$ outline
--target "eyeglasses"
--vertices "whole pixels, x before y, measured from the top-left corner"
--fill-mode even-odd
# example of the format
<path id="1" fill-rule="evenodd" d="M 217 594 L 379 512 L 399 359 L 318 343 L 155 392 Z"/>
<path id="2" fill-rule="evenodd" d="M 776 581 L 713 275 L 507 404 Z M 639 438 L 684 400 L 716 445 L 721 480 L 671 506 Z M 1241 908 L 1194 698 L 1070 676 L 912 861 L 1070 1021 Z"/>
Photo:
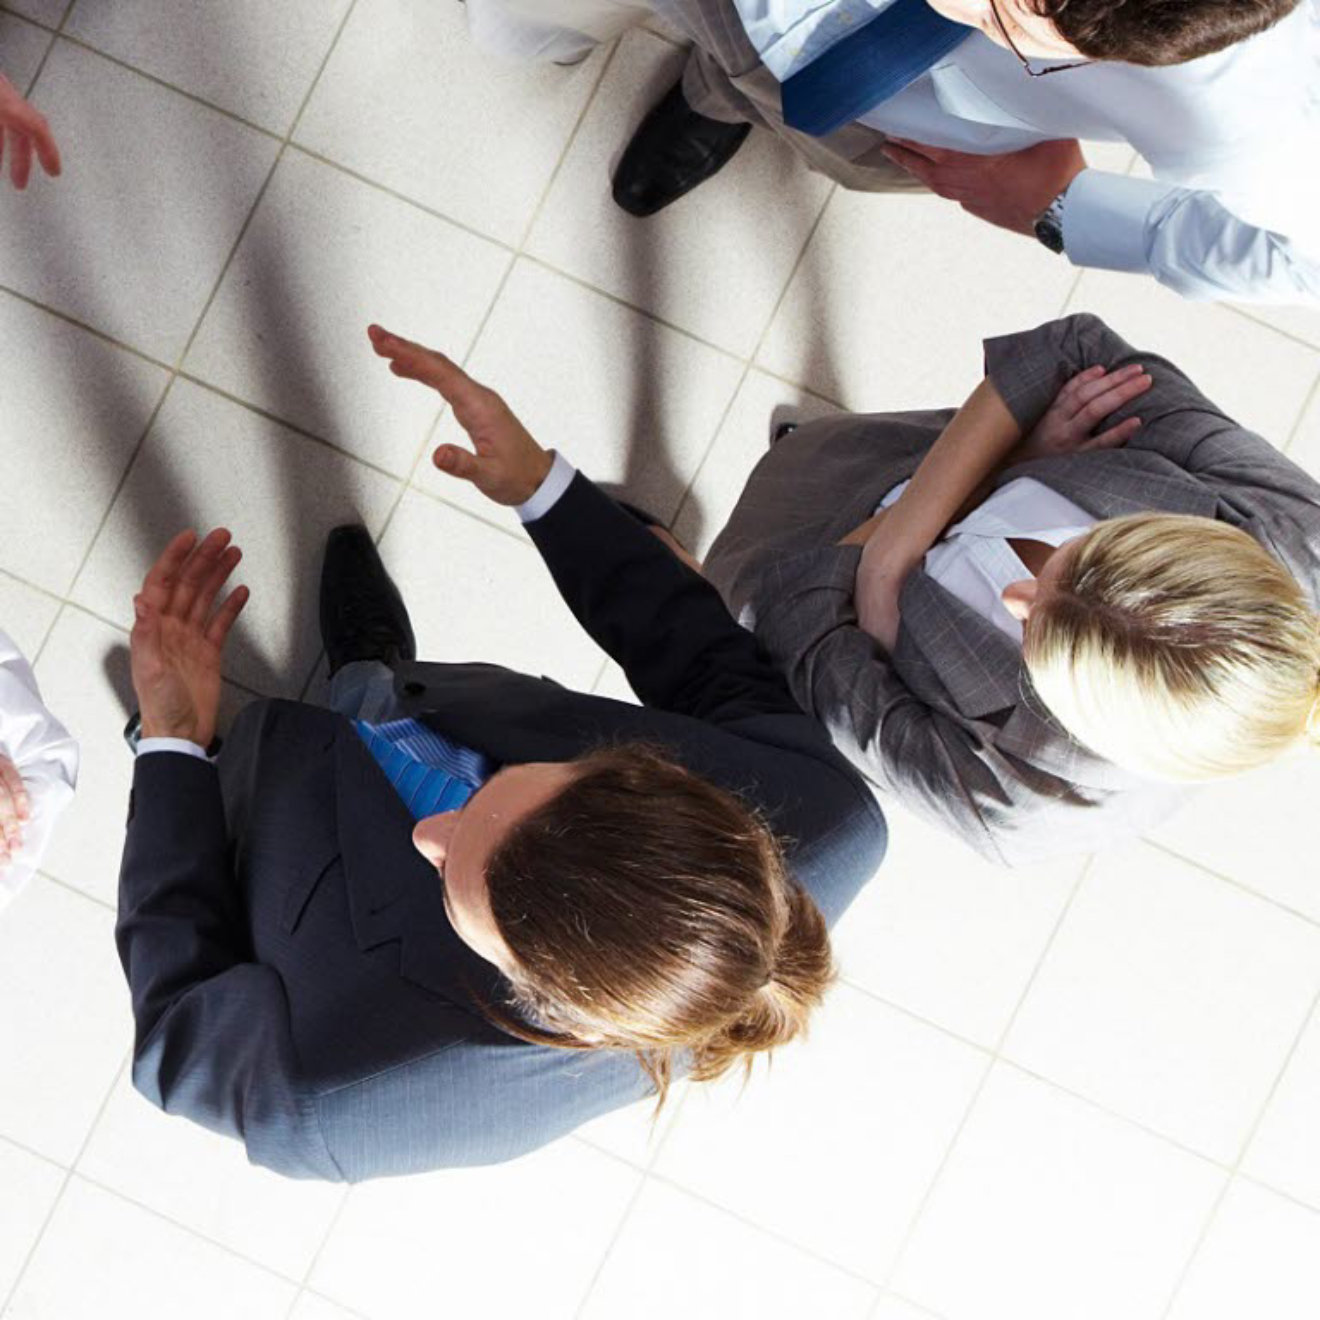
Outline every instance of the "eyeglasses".
<path id="1" fill-rule="evenodd" d="M 994 0 L 988 0 L 991 12 L 1008 48 L 1021 63 L 1027 76 L 1034 78 L 1082 67 L 1093 61 L 1087 61 L 1053 65 L 1040 69 L 1033 68 L 1029 59 L 1021 52 L 1013 41 L 1006 25 Z"/>

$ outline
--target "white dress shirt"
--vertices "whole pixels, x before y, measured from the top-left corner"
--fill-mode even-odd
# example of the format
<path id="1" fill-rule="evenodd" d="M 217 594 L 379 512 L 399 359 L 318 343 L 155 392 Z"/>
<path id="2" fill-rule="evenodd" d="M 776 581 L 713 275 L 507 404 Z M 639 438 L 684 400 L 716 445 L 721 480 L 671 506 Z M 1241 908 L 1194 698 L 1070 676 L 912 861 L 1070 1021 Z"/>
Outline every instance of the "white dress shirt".
<path id="1" fill-rule="evenodd" d="M 1034 576 L 1011 547 L 1011 538 L 1033 540 L 1056 547 L 1090 530 L 1096 520 L 1071 501 L 1032 478 L 1018 478 L 997 490 L 961 521 L 953 525 L 925 556 L 923 570 L 946 590 L 1021 645 L 1022 625 L 1003 604 L 1002 591 L 1010 584 Z M 890 490 L 876 511 L 891 506 L 908 486 L 907 480 Z"/>
<path id="2" fill-rule="evenodd" d="M 4 906 L 38 869 L 56 820 L 72 798 L 80 759 L 77 744 L 60 722 L 44 707 L 34 673 L 10 637 L 0 630 L 0 751 L 15 764 L 29 796 L 30 817 L 23 825 L 23 841 L 7 866 L 0 869 L 0 907 Z"/>
<path id="3" fill-rule="evenodd" d="M 1075 265 L 1147 273 L 1187 297 L 1272 302 L 1320 301 L 1320 0 L 1304 0 L 1295 11 L 1266 32 L 1214 55 L 1171 67 L 1149 68 L 1114 62 L 1096 63 L 1041 78 L 1029 78 L 1014 55 L 976 31 L 925 75 L 860 120 L 886 134 L 977 154 L 1012 152 L 1052 138 L 1128 141 L 1149 164 L 1154 180 L 1086 169 L 1070 187 L 1063 212 L 1064 250 Z M 780 82 L 806 65 L 893 0 L 733 0 L 752 43 Z M 668 0 L 652 0 L 663 15 Z"/>

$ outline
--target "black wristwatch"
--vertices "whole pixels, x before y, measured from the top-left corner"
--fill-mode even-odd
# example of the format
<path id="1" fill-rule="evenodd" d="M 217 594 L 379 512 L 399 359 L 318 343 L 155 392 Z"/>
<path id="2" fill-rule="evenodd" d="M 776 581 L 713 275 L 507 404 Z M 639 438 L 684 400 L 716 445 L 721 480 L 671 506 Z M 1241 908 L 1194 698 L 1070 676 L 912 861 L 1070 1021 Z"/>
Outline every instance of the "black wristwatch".
<path id="1" fill-rule="evenodd" d="M 1039 242 L 1056 254 L 1062 254 L 1064 250 L 1064 242 L 1062 216 L 1067 189 L 1065 188 L 1034 221 L 1034 233 Z"/>

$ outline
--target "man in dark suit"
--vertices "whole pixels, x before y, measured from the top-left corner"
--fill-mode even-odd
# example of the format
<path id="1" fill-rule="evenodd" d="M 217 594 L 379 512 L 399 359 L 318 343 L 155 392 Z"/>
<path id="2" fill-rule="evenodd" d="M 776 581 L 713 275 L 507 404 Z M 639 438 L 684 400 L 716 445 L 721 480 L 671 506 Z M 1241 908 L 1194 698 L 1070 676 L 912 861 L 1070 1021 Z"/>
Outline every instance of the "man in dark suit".
<path id="1" fill-rule="evenodd" d="M 416 664 L 405 609 L 361 528 L 332 534 L 323 584 L 322 625 L 338 712 L 285 701 L 260 701 L 243 711 L 214 764 L 202 752 L 214 735 L 222 645 L 248 593 L 222 594 L 240 554 L 223 531 L 174 539 L 136 597 L 132 668 L 143 720 L 122 872 L 117 936 L 137 1022 L 133 1081 L 154 1104 L 244 1140 L 251 1160 L 292 1176 L 350 1180 L 511 1158 L 660 1087 L 679 1069 L 704 1078 L 793 1036 L 830 978 L 824 920 L 835 920 L 882 860 L 886 827 L 871 795 L 704 581 L 594 485 L 535 443 L 500 400 L 442 357 L 372 328 L 373 343 L 395 372 L 438 388 L 472 437 L 476 452 L 442 446 L 436 465 L 519 511 L 567 602 L 587 630 L 624 668 L 644 707 L 581 694 L 488 664 Z"/>

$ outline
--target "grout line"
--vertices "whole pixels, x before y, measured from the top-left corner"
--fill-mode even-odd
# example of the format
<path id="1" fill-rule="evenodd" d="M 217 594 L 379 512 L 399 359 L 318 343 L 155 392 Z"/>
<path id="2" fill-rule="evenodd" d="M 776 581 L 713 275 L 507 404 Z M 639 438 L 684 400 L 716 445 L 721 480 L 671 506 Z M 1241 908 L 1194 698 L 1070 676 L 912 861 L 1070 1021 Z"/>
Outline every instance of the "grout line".
<path id="1" fill-rule="evenodd" d="M 126 1053 L 101 1099 L 97 1109 L 71 1165 L 67 1167 L 59 1189 L 9 1289 L 0 1300 L 0 1316 L 5 1316 L 44 1239 L 45 1234 L 58 1210 L 79 1161 L 85 1152 L 104 1113 L 110 1099 L 131 1059 L 131 1050 Z"/>
<path id="2" fill-rule="evenodd" d="M 1295 420 L 1285 440 L 1281 446 L 1282 452 L 1289 455 L 1293 445 L 1300 435 L 1302 426 L 1308 415 L 1313 404 L 1320 402 L 1320 372 L 1318 372 L 1316 378 L 1307 394 L 1303 400 Z"/>
<path id="3" fill-rule="evenodd" d="M 308 1282 L 312 1276 L 347 1206 L 352 1190 L 351 1185 L 347 1185 L 329 1222 L 326 1231 L 303 1272 L 298 1291 L 291 1302 L 286 1318 L 292 1317 L 302 1295 L 310 1290 Z"/>
<path id="4" fill-rule="evenodd" d="M 705 1205 L 802 1255 L 828 1267 L 834 1271 L 874 1288 L 880 1287 L 875 1278 L 870 1277 L 771 1227 L 757 1222 L 685 1184 L 653 1169 L 646 1177 L 650 1180 L 677 1191 L 683 1195 Z"/>
<path id="5" fill-rule="evenodd" d="M 8 1134 L 0 1134 L 0 1145 L 8 1145 L 25 1153 L 62 1172 L 68 1172 L 70 1168 L 53 1157 L 37 1149 L 26 1142 Z"/>
<path id="6" fill-rule="evenodd" d="M 1320 918 L 1294 908 L 1280 900 L 1256 890 L 1232 876 L 1216 871 L 1198 859 L 1186 856 L 1170 846 L 1142 835 L 1139 842 L 1199 872 L 1203 875 L 1228 886 L 1245 895 L 1277 909 L 1312 926 L 1320 926 Z"/>
<path id="7" fill-rule="evenodd" d="M 838 188 L 838 184 L 832 184 L 825 192 L 815 217 L 807 230 L 800 248 L 749 356 L 744 360 L 744 368 L 715 426 L 711 437 L 681 495 L 670 526 L 676 526 L 684 514 L 693 491 L 713 452 L 731 413 L 759 357 L 771 329 L 799 271 L 805 262 L 807 253 Z"/>
<path id="8" fill-rule="evenodd" d="M 574 1320 L 580 1319 L 593 1293 L 614 1249 L 621 1237 L 647 1184 L 648 1174 L 644 1171 L 638 1174 L 633 1191 L 601 1253 L 600 1258 L 582 1294 L 577 1307 L 574 1312 Z"/>
<path id="9" fill-rule="evenodd" d="M 1240 1175 L 1243 1164 L 1309 1027 L 1315 1019 L 1320 1002 L 1320 990 L 1318 990 L 1300 1024 L 1290 1047 L 1286 1053 L 1266 1094 L 1255 1119 L 1244 1136 L 1231 1167 L 1230 1173 L 1209 1211 L 1196 1241 L 1170 1291 L 1168 1302 L 1161 1315 L 1161 1320 L 1167 1320 L 1200 1254 L 1231 1188 Z"/>
<path id="10" fill-rule="evenodd" d="M 235 1248 L 144 1202 L 78 1169 L 75 1162 L 70 1181 L 74 1178 L 83 1183 L 109 1195 L 198 1240 L 253 1268 L 294 1287 L 296 1291 L 299 1287 L 298 1281 L 292 1277 L 243 1253 Z M 98 1124 L 93 1123 L 93 1132 Z M 80 1152 L 79 1160 L 85 1152 Z"/>
<path id="11" fill-rule="evenodd" d="M 63 889 L 69 893 L 92 903 L 107 910 L 116 916 L 118 912 L 117 903 L 102 899 L 47 871 L 41 869 L 37 874 L 45 881 Z"/>
<path id="12" fill-rule="evenodd" d="M 1306 338 L 1292 331 L 1274 324 L 1255 314 L 1242 305 L 1231 303 L 1221 303 L 1219 305 L 1253 323 L 1272 331 L 1276 334 L 1314 352 L 1320 353 L 1320 343 Z"/>
<path id="13" fill-rule="evenodd" d="M 1082 866 L 1042 946 L 1041 951 L 992 1050 L 991 1056 L 956 1129 L 908 1224 L 883 1281 L 885 1287 L 892 1286 L 922 1219 L 934 1196 L 945 1171 L 998 1062 L 1002 1059 L 1001 1051 L 1021 1010 L 1035 983 L 1062 926 L 1082 885 L 1092 869 L 1093 859 L 1089 858 Z"/>
<path id="14" fill-rule="evenodd" d="M 60 31 L 58 35 L 58 40 L 136 75 L 157 86 L 180 96 L 266 137 L 274 141 L 281 141 L 281 135 L 187 89 L 166 80 L 142 68 L 66 32 Z"/>

